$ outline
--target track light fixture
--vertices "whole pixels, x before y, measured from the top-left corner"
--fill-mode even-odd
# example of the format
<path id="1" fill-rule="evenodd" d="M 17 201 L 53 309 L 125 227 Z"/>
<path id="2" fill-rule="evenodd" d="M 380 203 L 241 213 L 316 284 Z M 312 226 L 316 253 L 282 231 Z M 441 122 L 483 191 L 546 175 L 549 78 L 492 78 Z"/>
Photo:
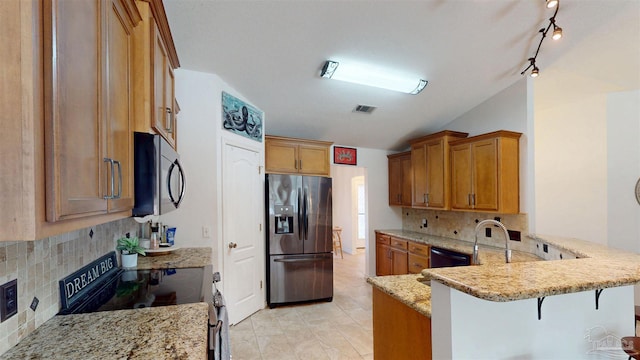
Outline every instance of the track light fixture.
<path id="1" fill-rule="evenodd" d="M 527 70 L 532 69 L 530 76 L 536 78 L 539 74 L 539 69 L 536 65 L 536 60 L 540 50 L 542 43 L 547 35 L 552 26 L 553 27 L 552 38 L 554 40 L 559 40 L 563 35 L 562 28 L 556 25 L 555 19 L 560 7 L 559 0 L 546 0 L 546 8 L 555 8 L 553 16 L 549 19 L 549 23 L 546 28 L 542 28 L 538 31 L 541 33 L 541 38 L 536 51 L 533 57 L 528 59 L 529 64 L 521 73 L 523 76 Z"/>

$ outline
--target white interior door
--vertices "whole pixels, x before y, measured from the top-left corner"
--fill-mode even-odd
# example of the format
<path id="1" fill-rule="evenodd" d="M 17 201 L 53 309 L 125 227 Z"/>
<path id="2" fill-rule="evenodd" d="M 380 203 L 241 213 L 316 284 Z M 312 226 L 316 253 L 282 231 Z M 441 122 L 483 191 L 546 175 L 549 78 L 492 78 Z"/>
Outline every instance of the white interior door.
<path id="1" fill-rule="evenodd" d="M 260 170 L 260 153 L 253 151 L 225 143 L 223 147 L 222 182 L 222 245 L 224 268 L 224 295 L 226 299 L 230 323 L 234 325 L 264 307 L 265 298 L 262 284 L 265 272 L 264 256 L 263 211 L 264 176 Z"/>

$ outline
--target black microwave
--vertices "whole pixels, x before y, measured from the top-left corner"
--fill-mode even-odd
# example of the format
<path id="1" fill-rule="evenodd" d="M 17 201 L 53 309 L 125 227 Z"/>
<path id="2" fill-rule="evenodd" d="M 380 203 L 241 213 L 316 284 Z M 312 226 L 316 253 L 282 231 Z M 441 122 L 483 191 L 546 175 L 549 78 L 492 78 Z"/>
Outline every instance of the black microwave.
<path id="1" fill-rule="evenodd" d="M 169 144 L 166 140 L 159 135 L 139 132 L 134 132 L 134 181 L 135 201 L 132 216 L 161 215 L 177 209 L 184 197 L 186 185 L 185 175 L 179 159 L 179 155 Z"/>

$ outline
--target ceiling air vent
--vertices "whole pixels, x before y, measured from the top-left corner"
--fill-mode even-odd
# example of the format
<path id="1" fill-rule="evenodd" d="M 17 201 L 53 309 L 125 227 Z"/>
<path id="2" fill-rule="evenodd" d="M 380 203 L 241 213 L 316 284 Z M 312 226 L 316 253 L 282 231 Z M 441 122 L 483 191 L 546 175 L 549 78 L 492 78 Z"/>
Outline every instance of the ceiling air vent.
<path id="1" fill-rule="evenodd" d="M 369 114 L 373 112 L 373 111 L 377 108 L 373 106 L 361 105 L 357 105 L 353 111 L 359 113 L 365 113 Z"/>

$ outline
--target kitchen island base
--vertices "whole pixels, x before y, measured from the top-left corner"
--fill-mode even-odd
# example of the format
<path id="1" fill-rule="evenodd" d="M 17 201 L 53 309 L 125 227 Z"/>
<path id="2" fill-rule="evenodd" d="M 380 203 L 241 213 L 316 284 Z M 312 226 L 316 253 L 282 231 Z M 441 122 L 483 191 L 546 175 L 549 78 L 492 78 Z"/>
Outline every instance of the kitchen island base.
<path id="1" fill-rule="evenodd" d="M 432 359 L 431 348 L 431 319 L 411 308 L 375 287 L 372 290 L 373 312 L 373 325 L 374 359 L 394 359 L 428 360 Z"/>
<path id="2" fill-rule="evenodd" d="M 541 301 L 536 298 L 502 302 L 484 300 L 459 291 L 432 280 L 431 285 L 432 327 L 439 330 L 432 334 L 433 359 L 511 359 L 515 358 L 542 359 L 621 358 L 626 358 L 621 346 L 620 339 L 635 333 L 634 320 L 633 286 L 606 288 L 600 293 L 597 310 L 595 290 L 548 296 Z M 540 307 L 540 319 L 538 319 L 538 307 Z"/>

